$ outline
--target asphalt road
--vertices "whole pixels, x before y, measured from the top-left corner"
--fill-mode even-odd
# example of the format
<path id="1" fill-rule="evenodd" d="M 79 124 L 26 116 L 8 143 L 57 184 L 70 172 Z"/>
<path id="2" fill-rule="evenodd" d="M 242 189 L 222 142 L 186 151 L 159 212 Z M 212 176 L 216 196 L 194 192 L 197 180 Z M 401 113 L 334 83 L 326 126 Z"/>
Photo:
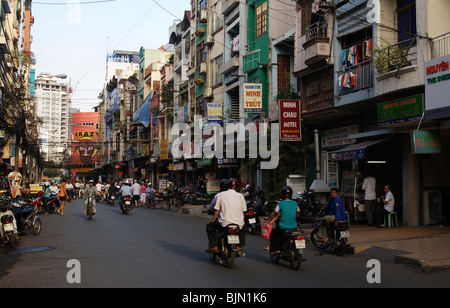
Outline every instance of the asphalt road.
<path id="1" fill-rule="evenodd" d="M 0 247 L 0 287 L 67 288 L 260 288 L 355 288 L 400 287 L 450 287 L 449 271 L 425 273 L 393 263 L 382 263 L 379 273 L 380 283 L 368 283 L 367 276 L 372 267 L 368 267 L 367 260 L 355 255 L 336 256 L 328 254 L 317 256 L 315 248 L 309 246 L 304 253 L 308 260 L 302 264 L 300 271 L 294 271 L 285 263 L 273 264 L 264 248 L 268 242 L 257 236 L 247 235 L 246 257 L 236 259 L 234 269 L 229 269 L 210 261 L 208 255 L 202 251 L 208 247 L 205 229 L 207 219 L 158 209 L 135 208 L 129 215 L 122 214 L 118 206 L 112 208 L 101 201 L 97 206 L 98 213 L 91 222 L 82 214 L 83 208 L 81 199 L 67 204 L 65 211 L 66 216 L 54 215 L 42 215 L 42 232 L 39 236 L 25 235 L 20 238 L 16 248 Z"/>

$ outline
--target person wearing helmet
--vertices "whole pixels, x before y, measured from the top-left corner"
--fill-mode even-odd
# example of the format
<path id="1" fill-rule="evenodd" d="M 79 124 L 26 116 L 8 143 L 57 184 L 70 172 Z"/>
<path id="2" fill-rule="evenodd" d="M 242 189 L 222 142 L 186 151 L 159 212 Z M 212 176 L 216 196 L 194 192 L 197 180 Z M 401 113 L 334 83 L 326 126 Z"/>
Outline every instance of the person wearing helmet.
<path id="1" fill-rule="evenodd" d="M 85 195 L 87 196 L 91 195 L 93 196 L 92 201 L 92 210 L 93 214 L 96 214 L 96 205 L 95 196 L 99 193 L 97 189 L 94 185 L 94 181 L 92 180 L 89 181 L 89 186 L 85 189 L 84 194 Z M 87 214 L 88 200 L 88 198 L 85 199 L 84 210 L 84 214 Z"/>
<path id="2" fill-rule="evenodd" d="M 214 208 L 214 218 L 208 223 L 207 228 L 208 241 L 209 248 L 204 251 L 209 253 L 218 251 L 218 243 L 217 230 L 223 230 L 228 224 L 237 224 L 241 230 L 245 226 L 244 213 L 247 209 L 246 203 L 244 197 L 234 189 L 236 186 L 234 181 L 230 180 L 227 186 L 225 181 L 222 182 L 224 190 L 228 186 L 226 190 L 219 193 Z M 245 244 L 245 232 L 239 232 L 240 245 L 238 246 L 238 250 L 242 252 L 242 248 Z"/>
<path id="3" fill-rule="evenodd" d="M 285 234 L 286 230 L 297 229 L 297 218 L 299 211 L 298 204 L 294 201 L 292 199 L 293 190 L 290 186 L 286 186 L 281 189 L 282 201 L 279 201 L 275 209 L 266 219 L 270 219 L 273 217 L 279 217 L 279 221 L 277 227 L 273 229 L 270 235 L 270 250 L 271 254 L 279 254 L 281 251 L 282 240 Z"/>
<path id="4" fill-rule="evenodd" d="M 131 182 L 127 179 L 126 179 L 123 186 L 121 187 L 119 191 L 120 199 L 120 205 L 122 205 L 124 196 L 125 197 L 131 197 L 132 195 L 132 191 Z"/>

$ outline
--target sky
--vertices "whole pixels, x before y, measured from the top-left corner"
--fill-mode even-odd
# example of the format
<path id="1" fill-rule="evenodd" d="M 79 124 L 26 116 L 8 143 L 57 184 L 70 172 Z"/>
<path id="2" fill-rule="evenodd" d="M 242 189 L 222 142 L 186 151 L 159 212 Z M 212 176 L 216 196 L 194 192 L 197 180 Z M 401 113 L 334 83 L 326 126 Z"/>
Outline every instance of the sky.
<path id="1" fill-rule="evenodd" d="M 168 43 L 169 39 L 169 29 L 177 18 L 183 19 L 185 9 L 190 11 L 190 0 L 38 0 L 32 2 L 32 14 L 35 19 L 31 32 L 33 38 L 31 48 L 36 58 L 36 76 L 44 72 L 54 75 L 65 74 L 69 77 L 62 82 L 70 83 L 74 91 L 72 98 L 72 107 L 77 108 L 84 112 L 90 112 L 101 101 L 97 98 L 105 83 L 106 65 L 106 55 L 116 50 L 139 51 L 141 47 L 156 49 Z"/>

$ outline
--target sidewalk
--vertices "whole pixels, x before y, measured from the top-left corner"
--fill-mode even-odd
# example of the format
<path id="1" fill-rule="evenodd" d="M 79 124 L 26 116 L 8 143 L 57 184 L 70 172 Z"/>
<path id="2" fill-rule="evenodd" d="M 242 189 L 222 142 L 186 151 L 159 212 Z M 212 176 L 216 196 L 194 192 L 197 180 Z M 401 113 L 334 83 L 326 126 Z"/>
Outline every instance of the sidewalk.
<path id="1" fill-rule="evenodd" d="M 361 225 L 351 225 L 349 229 L 350 233 L 348 253 L 370 259 L 376 259 L 387 262 L 393 262 L 419 268 L 425 270 L 444 268 L 450 268 L 450 227 L 413 227 L 403 226 L 388 228 L 378 228 Z M 181 212 L 184 214 L 192 215 L 200 217 L 211 218 L 209 215 L 202 213 L 204 210 L 203 206 L 193 205 L 184 205 Z M 308 239 L 312 229 L 311 224 L 304 224 L 303 229 Z"/>

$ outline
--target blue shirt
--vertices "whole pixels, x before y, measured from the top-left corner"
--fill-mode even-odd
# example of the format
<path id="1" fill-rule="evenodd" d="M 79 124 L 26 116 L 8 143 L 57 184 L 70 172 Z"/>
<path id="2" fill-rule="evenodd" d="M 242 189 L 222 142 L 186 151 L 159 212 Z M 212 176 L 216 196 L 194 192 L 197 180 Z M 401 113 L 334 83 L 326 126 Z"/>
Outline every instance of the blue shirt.
<path id="1" fill-rule="evenodd" d="M 282 229 L 296 229 L 297 227 L 296 214 L 299 210 L 298 206 L 296 202 L 292 200 L 285 200 L 278 202 L 277 206 L 274 210 L 281 215 L 280 222 L 279 221 L 278 227 Z"/>
<path id="2" fill-rule="evenodd" d="M 345 220 L 346 218 L 345 210 L 344 205 L 339 195 L 334 198 L 331 198 L 325 208 L 329 210 L 329 215 L 335 215 L 335 220 Z"/>

